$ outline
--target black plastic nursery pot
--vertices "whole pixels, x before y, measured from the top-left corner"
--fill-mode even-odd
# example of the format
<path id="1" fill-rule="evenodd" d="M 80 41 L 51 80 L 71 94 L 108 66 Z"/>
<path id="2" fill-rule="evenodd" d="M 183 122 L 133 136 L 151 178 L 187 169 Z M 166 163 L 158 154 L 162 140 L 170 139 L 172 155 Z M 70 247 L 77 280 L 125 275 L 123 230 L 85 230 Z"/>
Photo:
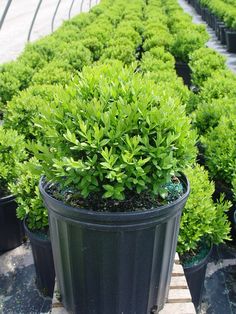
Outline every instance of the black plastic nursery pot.
<path id="1" fill-rule="evenodd" d="M 201 305 L 205 279 L 206 269 L 208 262 L 212 252 L 212 247 L 211 247 L 208 253 L 199 263 L 195 264 L 192 266 L 185 266 L 183 265 L 184 272 L 188 285 L 191 295 L 193 304 L 194 304 L 196 310 L 198 310 L 200 305 Z"/>
<path id="2" fill-rule="evenodd" d="M 167 298 L 177 241 L 181 213 L 189 194 L 189 184 L 186 178 L 182 181 L 186 187 L 186 192 L 182 197 L 170 204 L 154 209 L 145 211 L 112 213 L 108 212 L 97 212 L 90 210 L 70 207 L 52 197 L 46 192 L 47 184 L 40 181 L 40 191 L 49 213 L 50 231 L 58 285 L 64 306 L 70 313 L 87 314 L 109 314 L 113 313 L 134 314 L 147 314 L 156 313 L 162 309 Z"/>
<path id="3" fill-rule="evenodd" d="M 15 197 L 11 195 L 6 197 L 0 198 L 0 251 L 2 252 L 10 250 L 15 248 L 21 245 L 24 239 L 24 231 L 22 223 L 16 216 L 16 212 L 17 204 L 15 200 Z"/>
<path id="4" fill-rule="evenodd" d="M 188 86 L 190 89 L 191 83 L 191 70 L 187 63 L 177 61 L 175 64 L 175 68 L 177 75 L 183 78 L 184 84 Z"/>
<path id="5" fill-rule="evenodd" d="M 219 26 L 220 38 L 221 44 L 226 45 L 226 29 L 227 29 L 225 25 L 221 25 Z"/>
<path id="6" fill-rule="evenodd" d="M 235 53 L 236 51 L 236 31 L 226 30 L 226 40 L 227 48 L 228 52 L 232 52 Z"/>
<path id="7" fill-rule="evenodd" d="M 221 34 L 221 28 L 226 26 L 225 25 L 223 22 L 217 22 L 216 25 L 215 30 L 216 38 L 217 36 L 218 40 L 221 40 L 221 36 L 220 38 Z"/>
<path id="8" fill-rule="evenodd" d="M 53 296 L 55 280 L 55 272 L 53 258 L 51 242 L 49 238 L 40 236 L 38 233 L 30 231 L 27 226 L 26 220 L 24 224 L 25 231 L 30 241 L 31 246 L 32 250 L 35 268 L 36 274 L 36 283 L 37 287 L 44 296 L 48 296 L 52 297 Z"/>

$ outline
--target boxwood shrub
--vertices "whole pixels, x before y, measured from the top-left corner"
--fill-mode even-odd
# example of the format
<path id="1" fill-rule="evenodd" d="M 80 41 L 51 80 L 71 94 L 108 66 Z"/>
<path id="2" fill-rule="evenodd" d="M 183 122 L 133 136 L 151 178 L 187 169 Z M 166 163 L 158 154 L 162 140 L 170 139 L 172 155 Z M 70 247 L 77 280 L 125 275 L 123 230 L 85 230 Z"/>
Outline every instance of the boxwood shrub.
<path id="1" fill-rule="evenodd" d="M 47 231 L 48 227 L 48 213 L 44 205 L 39 192 L 38 185 L 41 174 L 40 169 L 38 162 L 35 158 L 31 158 L 30 160 L 24 163 L 19 165 L 19 177 L 17 181 L 10 184 L 10 189 L 12 194 L 16 195 L 16 199 L 18 206 L 16 212 L 19 219 L 23 220 L 27 217 L 27 226 L 30 230 L 34 230 Z"/>
<path id="2" fill-rule="evenodd" d="M 228 98 L 227 96 L 219 99 L 213 99 L 212 101 L 199 103 L 197 108 L 193 115 L 194 124 L 197 129 L 199 134 L 202 135 L 212 131 L 212 129 L 216 127 L 218 124 L 222 116 L 226 116 L 230 117 L 232 115 L 236 114 L 236 99 L 234 98 Z"/>
<path id="3" fill-rule="evenodd" d="M 12 128 L 18 132 L 18 134 L 24 135 L 26 140 L 39 140 L 43 141 L 44 130 L 36 127 L 33 119 L 40 114 L 41 108 L 44 107 L 48 108 L 51 102 L 55 99 L 55 95 L 59 94 L 60 87 L 49 85 L 34 85 L 23 91 L 18 95 L 14 96 L 12 100 L 8 104 L 4 112 L 4 128 L 8 129 Z"/>
<path id="4" fill-rule="evenodd" d="M 23 135 L 18 135 L 16 131 L 11 129 L 7 130 L 4 129 L 3 126 L 0 126 L 0 197 L 8 196 L 10 194 L 9 189 L 9 184 L 16 181 L 19 176 L 19 164 L 25 160 L 27 156 L 25 150 L 25 144 Z"/>
<path id="5" fill-rule="evenodd" d="M 207 133 L 202 139 L 202 141 L 206 147 L 205 148 L 205 155 L 207 167 L 209 168 L 211 176 L 225 181 L 226 183 L 231 184 L 232 177 L 234 177 L 236 173 L 236 115 L 232 114 L 230 117 L 222 116 L 218 124 L 212 131 Z"/>
<path id="6" fill-rule="evenodd" d="M 190 121 L 185 114 L 185 108 L 177 97 L 173 98 L 168 95 L 168 90 L 158 96 L 155 83 L 142 77 L 131 68 L 123 68 L 121 62 L 114 62 L 108 65 L 106 64 L 90 68 L 86 67 L 79 76 L 78 84 L 70 86 L 64 91 L 60 93 L 60 99 L 43 113 L 36 123 L 45 130 L 48 147 L 40 145 L 32 146 L 33 151 L 39 159 L 46 175 L 48 180 L 59 182 L 62 187 L 69 187 L 84 198 L 88 197 L 91 192 L 97 193 L 105 198 L 111 198 L 120 200 L 125 199 L 128 193 L 139 193 L 146 191 L 157 196 L 164 184 L 168 182 L 174 174 L 183 169 L 194 160 L 196 151 L 195 147 L 196 133 L 191 130 Z"/>
<path id="7" fill-rule="evenodd" d="M 211 77 L 214 72 L 218 70 L 225 70 L 226 66 L 225 61 L 226 61 L 225 57 L 221 55 L 214 50 L 209 48 L 203 47 L 199 49 L 194 51 L 190 56 L 190 60 L 189 65 L 191 69 L 191 73 L 192 81 L 193 84 L 199 87 L 201 87 L 206 80 L 210 77 Z"/>
<path id="8" fill-rule="evenodd" d="M 226 212 L 230 209 L 231 203 L 227 201 L 224 201 L 222 196 L 218 203 L 213 203 L 212 196 L 214 192 L 214 183 L 209 181 L 208 174 L 206 170 L 198 165 L 194 166 L 196 167 L 186 169 L 185 172 L 190 182 L 191 192 L 182 214 L 180 225 L 180 229 L 177 248 L 177 252 L 181 254 L 188 253 L 190 254 L 197 250 L 200 243 L 203 239 L 207 242 L 209 246 L 212 244 L 218 244 L 230 239 L 229 235 L 230 229 L 230 224 L 227 218 Z"/>

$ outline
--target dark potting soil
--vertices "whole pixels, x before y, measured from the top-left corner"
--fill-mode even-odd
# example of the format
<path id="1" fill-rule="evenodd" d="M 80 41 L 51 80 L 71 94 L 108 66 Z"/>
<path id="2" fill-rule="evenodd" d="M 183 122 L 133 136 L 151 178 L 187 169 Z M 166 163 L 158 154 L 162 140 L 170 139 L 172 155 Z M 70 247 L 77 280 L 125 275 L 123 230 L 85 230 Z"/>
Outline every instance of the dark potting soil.
<path id="1" fill-rule="evenodd" d="M 210 246 L 208 242 L 203 240 L 204 241 L 201 241 L 196 249 L 197 250 L 191 250 L 180 256 L 181 263 L 186 267 L 192 266 L 196 265 L 206 257 L 209 252 L 210 248 Z"/>
<path id="2" fill-rule="evenodd" d="M 173 177 L 172 180 L 163 187 L 166 192 L 165 199 L 160 196 L 154 197 L 147 192 L 143 192 L 139 194 L 133 191 L 125 191 L 125 199 L 121 201 L 120 200 L 108 199 L 102 197 L 102 193 L 94 192 L 90 194 L 87 198 L 83 198 L 79 192 L 69 188 L 65 189 L 60 188 L 60 184 L 49 184 L 46 188 L 46 192 L 53 197 L 58 200 L 62 201 L 70 206 L 82 208 L 95 211 L 106 212 L 124 212 L 143 211 L 153 209 L 164 205 L 172 202 L 176 200 L 183 195 L 185 191 L 183 185 L 177 177 Z"/>

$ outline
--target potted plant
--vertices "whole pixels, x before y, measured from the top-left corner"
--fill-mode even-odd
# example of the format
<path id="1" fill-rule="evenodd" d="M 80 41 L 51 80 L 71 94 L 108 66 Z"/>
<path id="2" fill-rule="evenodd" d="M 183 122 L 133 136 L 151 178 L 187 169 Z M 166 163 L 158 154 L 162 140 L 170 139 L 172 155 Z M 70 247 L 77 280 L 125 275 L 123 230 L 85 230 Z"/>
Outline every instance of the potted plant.
<path id="1" fill-rule="evenodd" d="M 231 7 L 231 9 L 227 11 L 224 18 L 227 28 L 225 32 L 226 34 L 226 39 L 227 51 L 235 53 L 236 51 L 236 47 L 235 49 L 236 43 L 236 20 L 235 16 L 236 12 L 235 8 Z"/>
<path id="2" fill-rule="evenodd" d="M 191 130 L 189 118 L 185 114 L 185 109 L 177 97 L 168 97 L 168 83 L 165 91 L 155 94 L 156 84 L 139 73 L 135 73 L 133 68 L 123 68 L 121 62 L 111 61 L 107 64 L 84 68 L 77 84 L 72 84 L 59 92 L 60 98 L 41 114 L 36 124 L 45 129 L 45 144 L 33 145 L 32 150 L 38 159 L 46 176 L 40 181 L 40 191 L 49 213 L 50 232 L 54 257 L 56 274 L 63 304 L 67 310 L 76 313 L 92 313 L 96 312 L 109 313 L 123 312 L 128 313 L 153 313 L 160 310 L 166 301 L 176 247 L 180 216 L 189 192 L 189 185 L 185 176 L 179 173 L 196 157 L 195 140 L 197 135 Z"/>
<path id="3" fill-rule="evenodd" d="M 16 214 L 17 203 L 16 203 L 14 194 L 13 196 L 9 189 L 9 184 L 17 180 L 19 175 L 18 164 L 23 161 L 26 157 L 26 153 L 24 149 L 24 137 L 17 134 L 17 132 L 13 130 L 6 130 L 0 125 L 0 251 L 6 251 L 14 248 L 22 244 L 24 238 L 24 234 L 21 222 L 17 219 Z"/>
<path id="4" fill-rule="evenodd" d="M 198 309 L 201 303 L 202 295 L 207 264 L 212 250 L 212 245 L 221 243 L 226 240 L 230 240 L 229 234 L 230 230 L 230 225 L 228 221 L 226 212 L 230 209 L 231 203 L 227 201 L 223 201 L 223 197 L 216 203 L 213 202 L 212 197 L 214 190 L 214 183 L 209 181 L 207 170 L 206 172 L 202 166 L 196 165 L 195 167 L 186 169 L 185 173 L 188 177 L 191 185 L 191 194 L 187 202 L 182 214 L 177 248 L 184 270 L 195 308 Z"/>
<path id="5" fill-rule="evenodd" d="M 29 238 L 32 250 L 36 274 L 36 284 L 38 288 L 44 295 L 52 297 L 53 295 L 55 279 L 55 273 L 48 224 L 48 214 L 46 209 L 43 204 L 38 187 L 38 183 L 40 176 L 40 168 L 35 158 L 31 158 L 30 160 L 20 165 L 20 176 L 16 183 L 10 184 L 10 188 L 13 194 L 16 195 L 16 199 L 18 206 L 16 211 L 18 218 L 24 221 L 24 227 L 26 234 Z"/>
<path id="6" fill-rule="evenodd" d="M 189 87 L 191 86 L 191 70 L 188 64 L 190 55 L 192 53 L 196 50 L 204 46 L 204 45 L 208 39 L 208 35 L 203 25 L 194 25 L 190 22 L 185 22 L 176 25 L 176 30 L 174 43 L 171 47 L 170 51 L 174 56 L 176 60 L 176 70 L 177 74 L 183 78 L 185 84 Z M 185 30 L 183 33 L 183 28 Z"/>

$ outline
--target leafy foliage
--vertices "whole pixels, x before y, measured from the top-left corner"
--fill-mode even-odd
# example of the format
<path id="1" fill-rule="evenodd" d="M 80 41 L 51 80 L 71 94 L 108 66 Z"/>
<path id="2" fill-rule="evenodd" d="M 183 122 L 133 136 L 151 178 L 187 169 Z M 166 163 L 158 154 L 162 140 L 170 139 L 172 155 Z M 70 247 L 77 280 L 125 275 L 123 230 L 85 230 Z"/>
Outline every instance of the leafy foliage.
<path id="1" fill-rule="evenodd" d="M 24 140 L 23 136 L 18 135 L 15 130 L 5 130 L 1 125 L 0 130 L 0 195 L 5 196 L 9 194 L 8 188 L 8 184 L 17 180 L 19 175 L 19 163 L 25 160 L 27 156 L 24 148 L 25 146 Z"/>
<path id="2" fill-rule="evenodd" d="M 212 74 L 213 73 L 218 70 L 225 70 L 226 68 L 225 61 L 225 57 L 219 54 L 214 50 L 209 48 L 208 48 L 203 47 L 197 50 L 196 50 L 191 54 L 190 59 L 190 63 L 189 63 L 191 70 L 192 83 L 197 86 L 201 87 L 203 84 Z"/>
<path id="3" fill-rule="evenodd" d="M 22 220 L 27 219 L 27 225 L 30 230 L 42 230 L 48 228 L 48 214 L 46 209 L 43 204 L 39 191 L 38 185 L 41 173 L 40 168 L 36 159 L 34 157 L 28 161 L 18 166 L 20 175 L 18 180 L 10 185 L 10 189 L 13 194 L 16 195 L 16 200 L 18 205 L 17 210 L 17 217 Z"/>
<path id="4" fill-rule="evenodd" d="M 180 229 L 177 248 L 178 253 L 182 254 L 196 250 L 200 242 L 203 238 L 211 244 L 217 244 L 221 243 L 225 240 L 229 240 L 230 224 L 227 219 L 226 213 L 232 204 L 228 201 L 224 201 L 222 196 L 219 202 L 215 204 L 212 199 L 212 195 L 214 191 L 214 184 L 209 181 L 208 174 L 206 170 L 198 165 L 194 166 L 196 167 L 186 169 L 185 172 L 190 182 L 191 192 L 186 204 L 181 218 Z"/>
<path id="5" fill-rule="evenodd" d="M 63 186 L 69 186 L 77 190 L 85 198 L 92 192 L 101 192 L 104 198 L 124 199 L 126 191 L 130 190 L 139 193 L 143 191 L 149 191 L 157 195 L 163 185 L 169 181 L 172 175 L 182 169 L 194 160 L 196 151 L 194 146 L 196 137 L 195 132 L 190 130 L 190 121 L 185 115 L 185 110 L 178 97 L 172 98 L 164 92 L 159 95 L 155 93 L 156 85 L 151 81 L 134 72 L 132 68 L 123 68 L 121 63 L 114 62 L 111 64 L 85 68 L 79 78 L 78 86 L 72 85 L 60 93 L 59 106 L 55 103 L 50 106 L 35 123 L 45 130 L 48 144 L 50 149 L 40 144 L 33 148 L 34 152 L 41 161 L 48 179 L 58 182 Z"/>
<path id="6" fill-rule="evenodd" d="M 221 117 L 224 116 L 230 117 L 232 115 L 236 114 L 236 98 L 231 98 L 225 97 L 218 99 L 214 99 L 210 102 L 203 102 L 199 103 L 197 108 L 193 115 L 193 120 L 196 127 L 200 135 L 203 135 L 209 132 L 218 125 L 219 122 Z"/>
<path id="7" fill-rule="evenodd" d="M 33 118 L 40 114 L 41 108 L 44 107 L 48 108 L 49 104 L 53 101 L 58 92 L 58 88 L 51 85 L 33 85 L 26 90 L 21 92 L 19 95 L 13 97 L 13 98 L 8 104 L 4 113 L 4 128 L 11 128 L 15 130 L 20 134 L 24 135 L 25 139 L 28 140 L 43 139 L 44 130 L 39 128 L 35 126 Z"/>
<path id="8" fill-rule="evenodd" d="M 215 178 L 220 178 L 230 184 L 232 179 L 235 175 L 236 167 L 236 115 L 234 113 L 229 117 L 223 116 L 220 120 L 218 125 L 212 131 L 207 133 L 202 139 L 202 141 L 206 147 L 205 149 L 206 163 L 209 169 L 211 176 Z"/>

